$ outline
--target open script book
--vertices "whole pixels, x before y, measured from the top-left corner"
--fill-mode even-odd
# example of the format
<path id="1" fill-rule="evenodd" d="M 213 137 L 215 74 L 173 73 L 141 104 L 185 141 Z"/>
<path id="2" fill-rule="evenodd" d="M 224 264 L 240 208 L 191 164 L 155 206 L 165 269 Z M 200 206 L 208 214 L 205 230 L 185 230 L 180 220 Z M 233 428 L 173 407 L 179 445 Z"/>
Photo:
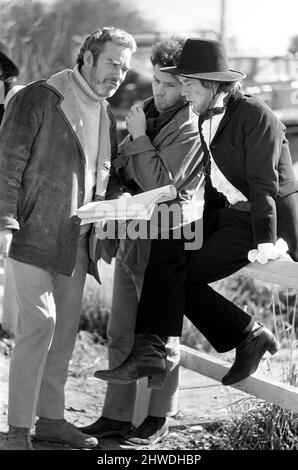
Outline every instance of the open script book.
<path id="1" fill-rule="evenodd" d="M 177 192 L 174 185 L 168 185 L 153 190 L 147 191 L 131 197 L 124 197 L 117 199 L 107 200 L 89 203 L 77 209 L 76 215 L 81 219 L 81 225 L 103 221 L 110 220 L 144 219 L 149 220 L 157 203 L 165 202 L 176 198 Z"/>

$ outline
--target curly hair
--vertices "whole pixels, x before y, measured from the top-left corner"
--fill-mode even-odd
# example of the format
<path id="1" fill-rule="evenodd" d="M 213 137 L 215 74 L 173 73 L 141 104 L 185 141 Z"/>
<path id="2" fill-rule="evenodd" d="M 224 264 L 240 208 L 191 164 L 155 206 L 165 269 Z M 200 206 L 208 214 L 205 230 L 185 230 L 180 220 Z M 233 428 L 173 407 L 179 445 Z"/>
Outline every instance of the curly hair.
<path id="1" fill-rule="evenodd" d="M 96 31 L 86 38 L 78 54 L 76 62 L 80 68 L 84 64 L 84 60 L 83 58 L 85 51 L 90 50 L 94 58 L 95 66 L 101 52 L 103 52 L 104 48 L 106 42 L 110 41 L 116 44 L 129 48 L 133 52 L 135 52 L 137 47 L 135 40 L 130 34 L 123 30 L 113 27 L 105 27 L 100 30 Z"/>
<path id="2" fill-rule="evenodd" d="M 162 67 L 172 66 L 176 66 L 178 61 L 184 44 L 186 39 L 182 38 L 177 38 L 173 37 L 173 38 L 157 42 L 153 47 L 150 59 L 153 66 L 157 64 Z"/>

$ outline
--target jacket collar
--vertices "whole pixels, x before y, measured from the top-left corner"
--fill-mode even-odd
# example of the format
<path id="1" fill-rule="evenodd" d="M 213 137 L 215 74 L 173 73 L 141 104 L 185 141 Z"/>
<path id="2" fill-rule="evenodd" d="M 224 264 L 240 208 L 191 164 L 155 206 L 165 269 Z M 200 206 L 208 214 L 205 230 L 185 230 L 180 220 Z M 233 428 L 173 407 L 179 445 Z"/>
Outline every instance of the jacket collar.
<path id="1" fill-rule="evenodd" d="M 175 132 L 187 121 L 192 119 L 197 120 L 196 116 L 191 109 L 190 105 L 186 102 L 181 108 L 177 110 L 177 111 L 173 117 L 160 131 L 153 139 L 153 143 L 156 147 L 162 142 L 165 137 L 165 135 L 168 136 L 173 132 Z"/>
<path id="2" fill-rule="evenodd" d="M 45 84 L 55 90 L 59 97 L 59 101 L 57 104 L 57 109 L 64 119 L 80 148 L 80 149 L 85 161 L 84 146 L 84 136 L 83 131 L 80 124 L 80 118 L 78 108 L 76 105 L 70 83 L 73 70 L 69 69 L 66 69 L 53 75 L 47 80 Z"/>
<path id="3" fill-rule="evenodd" d="M 146 116 L 146 133 L 152 142 L 158 134 L 159 134 L 161 130 L 169 124 L 173 122 L 174 118 L 178 112 L 183 108 L 188 105 L 186 101 L 181 97 L 178 102 L 175 103 L 175 105 L 163 112 L 158 112 L 155 105 L 154 98 L 147 100 L 144 104 L 143 109 Z M 167 128 L 168 132 L 169 130 L 168 126 Z"/>
<path id="4" fill-rule="evenodd" d="M 227 104 L 227 108 L 224 116 L 220 123 L 216 133 L 213 139 L 213 142 L 226 126 L 230 120 L 233 113 L 235 109 L 241 100 L 243 96 L 241 92 L 237 91 L 230 97 Z"/>

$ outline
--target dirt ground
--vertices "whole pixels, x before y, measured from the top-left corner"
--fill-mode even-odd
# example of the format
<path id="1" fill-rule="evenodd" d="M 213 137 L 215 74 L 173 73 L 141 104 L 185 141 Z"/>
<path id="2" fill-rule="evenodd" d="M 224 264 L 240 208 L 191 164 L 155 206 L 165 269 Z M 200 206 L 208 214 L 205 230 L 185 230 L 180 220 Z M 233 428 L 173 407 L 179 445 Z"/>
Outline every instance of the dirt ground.
<path id="1" fill-rule="evenodd" d="M 228 444 L 223 436 L 217 435 L 216 431 L 222 421 L 231 418 L 236 413 L 240 412 L 244 404 L 249 400 L 249 396 L 239 391 L 228 387 L 224 387 L 219 383 L 195 373 L 180 367 L 179 411 L 177 415 L 169 419 L 170 433 L 162 442 L 150 447 L 150 449 L 166 450 L 171 449 L 215 449 L 228 448 Z M 66 406 L 65 419 L 78 426 L 89 424 L 100 416 L 105 394 L 106 383 L 93 377 L 93 371 L 106 365 L 107 348 L 102 344 L 93 345 L 87 334 L 81 333 L 77 341 L 74 355 L 69 368 L 69 377 L 66 388 Z M 10 343 L 4 344 L 2 339 L 0 350 L 0 439 L 7 430 L 7 400 L 9 357 L 5 355 L 9 351 Z M 100 449 L 122 449 L 117 439 L 101 439 L 100 444 Z M 66 450 L 65 446 L 47 443 L 34 443 L 35 448 L 42 450 Z M 139 415 L 146 415 L 146 410 L 140 408 Z"/>

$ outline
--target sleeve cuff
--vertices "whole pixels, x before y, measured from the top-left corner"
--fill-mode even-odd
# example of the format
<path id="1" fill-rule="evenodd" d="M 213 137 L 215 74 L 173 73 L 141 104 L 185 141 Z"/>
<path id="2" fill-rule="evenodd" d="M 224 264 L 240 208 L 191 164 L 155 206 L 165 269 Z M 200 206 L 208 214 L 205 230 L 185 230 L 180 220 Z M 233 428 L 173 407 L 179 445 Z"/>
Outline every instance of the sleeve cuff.
<path id="1" fill-rule="evenodd" d="M 258 244 L 257 249 L 251 250 L 248 253 L 248 260 L 251 262 L 258 262 L 262 264 L 266 264 L 270 260 L 274 260 L 287 253 L 288 249 L 288 245 L 284 239 L 280 238 L 275 244 L 271 243 L 266 243 Z"/>
<path id="2" fill-rule="evenodd" d="M 0 230 L 19 230 L 19 224 L 17 220 L 11 217 L 3 217 L 1 218 L 0 219 Z"/>

